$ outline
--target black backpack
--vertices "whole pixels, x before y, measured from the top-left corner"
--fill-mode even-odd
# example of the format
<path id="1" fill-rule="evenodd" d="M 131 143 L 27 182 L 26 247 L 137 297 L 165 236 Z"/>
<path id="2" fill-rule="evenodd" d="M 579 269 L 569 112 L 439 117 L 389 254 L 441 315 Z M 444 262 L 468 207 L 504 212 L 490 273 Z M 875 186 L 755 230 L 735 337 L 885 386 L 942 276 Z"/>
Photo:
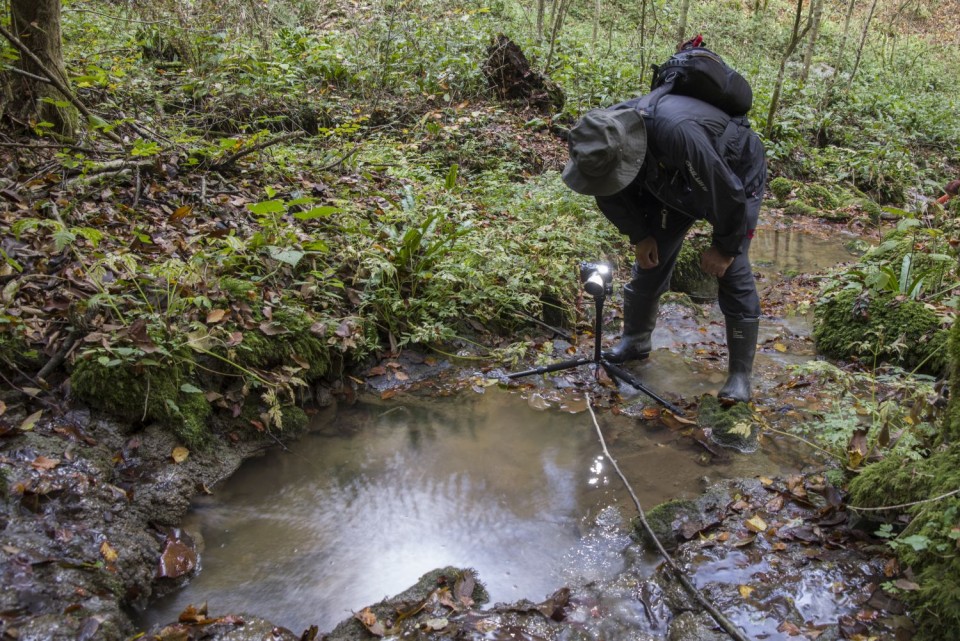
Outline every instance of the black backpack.
<path id="1" fill-rule="evenodd" d="M 752 105 L 752 90 L 745 78 L 726 64 L 720 56 L 705 47 L 689 43 L 699 41 L 699 37 L 693 41 L 685 43 L 684 47 L 661 65 L 653 65 L 653 77 L 651 83 L 651 91 L 664 87 L 659 94 L 670 93 L 692 97 L 708 103 L 735 117 L 746 115 Z"/>

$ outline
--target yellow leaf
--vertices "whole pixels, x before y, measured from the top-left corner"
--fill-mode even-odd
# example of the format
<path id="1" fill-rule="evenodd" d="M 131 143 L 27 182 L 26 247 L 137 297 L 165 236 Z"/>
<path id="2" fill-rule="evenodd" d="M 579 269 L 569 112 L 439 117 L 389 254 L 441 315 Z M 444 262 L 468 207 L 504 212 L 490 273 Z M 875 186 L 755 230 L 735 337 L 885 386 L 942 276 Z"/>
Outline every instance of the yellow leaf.
<path id="1" fill-rule="evenodd" d="M 767 486 L 768 486 L 772 485 L 774 481 L 770 478 L 762 476 L 758 478 L 762 485 Z"/>
<path id="2" fill-rule="evenodd" d="M 741 585 L 737 587 L 741 596 L 741 597 L 745 599 L 750 597 L 755 589 L 751 587 L 746 585 Z"/>
<path id="3" fill-rule="evenodd" d="M 779 343 L 774 343 L 774 349 L 778 352 L 784 353 L 788 351 L 788 349 L 786 345 L 778 342 Z"/>
<path id="4" fill-rule="evenodd" d="M 751 424 L 747 422 L 739 422 L 730 429 L 728 433 L 744 437 L 749 437 L 751 433 Z"/>
<path id="5" fill-rule="evenodd" d="M 100 547 L 100 553 L 104 560 L 109 563 L 113 563 L 117 561 L 118 557 L 117 551 L 110 545 L 108 541 L 104 541 Z"/>
<path id="6" fill-rule="evenodd" d="M 745 521 L 744 525 L 750 530 L 754 532 L 759 533 L 766 531 L 767 527 L 768 527 L 765 521 L 759 516 L 755 516 Z"/>
<path id="7" fill-rule="evenodd" d="M 39 410 L 26 418 L 21 424 L 19 428 L 22 431 L 31 431 L 43 413 L 43 410 Z"/>
<path id="8" fill-rule="evenodd" d="M 186 448 L 181 446 L 176 446 L 173 450 L 171 455 L 175 463 L 182 463 L 187 460 L 190 451 Z"/>

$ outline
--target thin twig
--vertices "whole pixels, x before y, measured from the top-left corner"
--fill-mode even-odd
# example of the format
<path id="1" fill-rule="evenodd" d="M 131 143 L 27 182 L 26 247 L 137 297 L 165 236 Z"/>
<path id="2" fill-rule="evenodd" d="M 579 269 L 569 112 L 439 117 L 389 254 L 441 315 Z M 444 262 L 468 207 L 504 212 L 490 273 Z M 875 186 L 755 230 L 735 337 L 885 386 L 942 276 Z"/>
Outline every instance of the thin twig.
<path id="1" fill-rule="evenodd" d="M 54 87 L 72 104 L 76 107 L 79 112 L 85 116 L 88 122 L 92 121 L 94 116 L 87 108 L 54 73 L 49 70 L 35 53 L 31 50 L 12 33 L 0 24 L 0 34 L 10 42 L 23 55 L 29 58 L 43 73 Z M 115 142 L 122 145 L 124 141 L 113 131 L 102 130 L 103 135 Z"/>
<path id="2" fill-rule="evenodd" d="M 882 511 L 906 508 L 938 501 L 960 493 L 960 488 L 946 493 L 939 496 L 903 504 L 889 506 L 873 507 L 858 507 L 850 505 L 846 505 L 848 509 L 856 511 Z"/>
<path id="3" fill-rule="evenodd" d="M 305 132 L 299 131 L 285 134 L 239 151 L 232 154 L 223 160 L 212 165 L 210 169 L 217 170 L 224 169 L 232 165 L 238 160 L 243 157 L 250 154 L 280 143 L 305 136 Z"/>
<path id="4" fill-rule="evenodd" d="M 88 9 L 72 8 L 64 8 L 63 13 L 67 12 L 88 13 L 118 21 L 140 24 L 152 25 L 165 24 L 174 26 L 177 30 L 198 33 L 206 33 L 206 30 L 190 29 L 179 24 L 175 24 L 173 20 L 154 20 L 150 21 L 121 17 Z"/>
<path id="5" fill-rule="evenodd" d="M 719 625 L 736 641 L 749 641 L 747 637 L 694 586 L 663 546 L 648 523 L 642 506 L 632 487 L 608 449 L 600 427 L 592 407 L 592 399 L 586 394 L 587 406 L 595 427 L 604 454 L 628 491 L 638 511 L 638 517 L 641 524 L 667 565 L 673 572 L 683 586 L 710 614 Z"/>
<path id="6" fill-rule="evenodd" d="M 362 147 L 362 143 L 360 143 L 344 155 L 337 160 L 329 164 L 319 168 L 318 171 L 326 171 L 334 168 L 341 164 L 358 151 Z"/>
<path id="7" fill-rule="evenodd" d="M 11 65 L 6 65 L 4 69 L 24 76 L 39 82 L 47 83 L 48 84 L 52 84 L 48 78 L 36 75 Z"/>

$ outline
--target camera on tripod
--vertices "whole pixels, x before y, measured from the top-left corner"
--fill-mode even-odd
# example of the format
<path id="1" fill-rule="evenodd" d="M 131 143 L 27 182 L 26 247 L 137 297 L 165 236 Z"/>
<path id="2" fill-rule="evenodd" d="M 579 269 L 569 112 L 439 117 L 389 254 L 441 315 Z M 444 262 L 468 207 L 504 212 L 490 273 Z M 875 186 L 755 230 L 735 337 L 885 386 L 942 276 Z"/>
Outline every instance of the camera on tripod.
<path id="1" fill-rule="evenodd" d="M 595 297 L 602 297 L 612 294 L 612 289 L 613 271 L 610 265 L 604 263 L 580 262 L 580 277 L 584 290 L 589 294 Z"/>

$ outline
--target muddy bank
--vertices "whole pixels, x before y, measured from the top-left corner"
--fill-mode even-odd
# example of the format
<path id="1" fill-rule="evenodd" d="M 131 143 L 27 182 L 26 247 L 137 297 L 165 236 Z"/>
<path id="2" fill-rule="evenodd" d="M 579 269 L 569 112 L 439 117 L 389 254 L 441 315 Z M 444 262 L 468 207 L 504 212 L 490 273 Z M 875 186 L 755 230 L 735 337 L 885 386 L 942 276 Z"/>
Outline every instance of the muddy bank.
<path id="1" fill-rule="evenodd" d="M 149 598 L 187 578 L 197 565 L 196 552 L 176 528 L 193 498 L 232 474 L 244 459 L 276 443 L 271 439 L 232 441 L 228 438 L 219 439 L 203 452 L 186 452 L 169 432 L 154 424 L 130 435 L 127 428 L 80 408 L 24 425 L 24 420 L 35 408 L 10 393 L 3 398 L 7 411 L 0 417 L 2 492 L 0 579 L 5 587 L 0 598 L 0 638 L 23 640 L 124 639 L 135 632 L 128 616 L 129 608 L 145 604 Z"/>

